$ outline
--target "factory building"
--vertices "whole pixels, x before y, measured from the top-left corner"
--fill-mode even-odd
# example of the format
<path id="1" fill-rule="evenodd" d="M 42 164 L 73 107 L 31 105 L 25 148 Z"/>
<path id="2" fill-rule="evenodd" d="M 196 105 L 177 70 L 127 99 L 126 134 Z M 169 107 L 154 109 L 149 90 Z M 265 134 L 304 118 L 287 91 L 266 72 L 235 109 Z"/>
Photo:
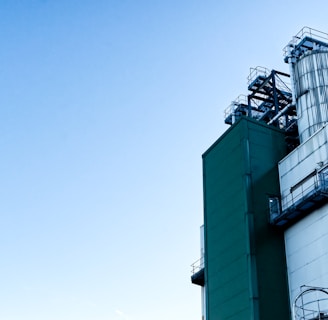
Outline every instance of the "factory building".
<path id="1" fill-rule="evenodd" d="M 225 121 L 230 127 L 203 155 L 204 224 L 201 228 L 201 257 L 192 267 L 191 282 L 202 287 L 202 320 L 238 320 L 242 319 L 261 320 L 303 320 L 328 319 L 328 34 L 309 28 L 303 28 L 284 49 L 284 60 L 289 66 L 289 74 L 259 67 L 251 69 L 248 79 L 248 95 L 238 97 L 225 112 Z"/>

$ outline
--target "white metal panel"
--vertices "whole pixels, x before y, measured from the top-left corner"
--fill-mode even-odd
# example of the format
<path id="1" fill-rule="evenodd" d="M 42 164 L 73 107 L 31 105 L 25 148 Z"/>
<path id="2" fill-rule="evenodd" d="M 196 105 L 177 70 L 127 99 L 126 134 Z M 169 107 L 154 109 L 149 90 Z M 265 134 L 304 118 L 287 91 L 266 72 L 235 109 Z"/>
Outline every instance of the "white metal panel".
<path id="1" fill-rule="evenodd" d="M 328 287 L 328 204 L 323 207 L 315 211 L 285 231 L 285 241 L 288 278 L 291 302 L 292 304 L 298 293 L 300 293 L 300 288 L 302 285 L 323 287 Z"/>
<path id="2" fill-rule="evenodd" d="M 328 163 L 328 126 L 325 126 L 319 130 L 307 140 L 285 157 L 279 164 L 279 172 L 281 193 L 282 205 L 282 210 L 284 210 L 304 195 L 305 191 L 309 192 L 314 188 L 315 182 L 315 178 L 304 179 L 316 170 L 320 170 L 320 168 Z M 303 180 L 305 179 L 302 184 L 298 186 L 299 182 Z"/>

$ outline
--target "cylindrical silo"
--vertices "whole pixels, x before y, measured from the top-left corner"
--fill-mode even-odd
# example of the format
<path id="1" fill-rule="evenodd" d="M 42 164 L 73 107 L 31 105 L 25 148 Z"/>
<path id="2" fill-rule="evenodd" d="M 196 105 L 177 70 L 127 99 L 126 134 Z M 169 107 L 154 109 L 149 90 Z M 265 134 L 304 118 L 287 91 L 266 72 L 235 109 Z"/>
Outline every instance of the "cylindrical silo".
<path id="1" fill-rule="evenodd" d="M 328 231 L 328 204 L 326 196 L 326 189 L 328 166 L 328 45 L 328 35 L 319 31 L 307 28 L 303 28 L 286 47 L 285 54 L 285 62 L 290 63 L 293 94 L 293 102 L 296 106 L 299 137 L 301 144 L 279 162 L 279 168 L 282 212 L 289 215 L 290 220 L 284 231 L 288 281 L 291 305 L 295 300 L 294 311 L 295 319 L 305 320 L 328 319 L 328 299 L 322 299 L 318 294 L 324 292 L 313 288 L 328 288 Z M 304 286 L 311 287 L 311 290 L 304 290 Z M 300 288 L 302 288 L 302 293 L 300 296 Z"/>
<path id="2" fill-rule="evenodd" d="M 322 127 L 324 123 L 328 122 L 328 51 L 322 50 L 309 50 L 299 57 L 296 60 L 292 65 L 295 95 L 298 119 L 298 126 L 300 141 L 301 143 Z"/>

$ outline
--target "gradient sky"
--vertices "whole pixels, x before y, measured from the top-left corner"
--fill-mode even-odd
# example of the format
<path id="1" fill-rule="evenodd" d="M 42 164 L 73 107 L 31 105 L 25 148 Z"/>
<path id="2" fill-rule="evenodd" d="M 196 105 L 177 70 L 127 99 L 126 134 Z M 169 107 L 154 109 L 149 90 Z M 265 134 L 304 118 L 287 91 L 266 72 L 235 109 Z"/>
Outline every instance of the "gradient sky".
<path id="1" fill-rule="evenodd" d="M 202 223 L 202 172 L 201 155 L 227 128 L 223 121 L 223 110 L 240 94 L 246 92 L 249 67 L 262 66 L 288 72 L 288 65 L 283 63 L 282 49 L 304 25 L 328 32 L 327 14 L 328 4 L 326 0 L 299 1 L 147 0 L 0 0 L 0 7 L 0 209 L 0 320 L 169 320 L 199 320 L 201 316 L 200 305 L 200 288 L 190 283 L 190 264 L 199 258 L 199 227 Z"/>

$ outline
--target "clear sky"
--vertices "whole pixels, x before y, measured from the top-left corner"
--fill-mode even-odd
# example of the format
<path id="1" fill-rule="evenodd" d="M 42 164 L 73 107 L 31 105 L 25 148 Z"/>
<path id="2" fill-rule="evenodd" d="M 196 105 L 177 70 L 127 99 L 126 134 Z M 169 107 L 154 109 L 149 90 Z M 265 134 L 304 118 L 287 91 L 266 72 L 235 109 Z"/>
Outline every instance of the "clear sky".
<path id="1" fill-rule="evenodd" d="M 200 305 L 200 288 L 190 283 L 190 264 L 199 258 L 199 227 L 202 223 L 202 170 L 201 155 L 227 128 L 223 121 L 223 111 L 239 94 L 246 93 L 246 79 L 250 67 L 263 66 L 288 72 L 288 66 L 283 63 L 282 49 L 304 25 L 328 32 L 328 0 L 297 1 L 149 0 L 0 0 L 0 7 L 0 244 L 0 320 L 143 320 L 199 320 L 201 316 Z"/>

